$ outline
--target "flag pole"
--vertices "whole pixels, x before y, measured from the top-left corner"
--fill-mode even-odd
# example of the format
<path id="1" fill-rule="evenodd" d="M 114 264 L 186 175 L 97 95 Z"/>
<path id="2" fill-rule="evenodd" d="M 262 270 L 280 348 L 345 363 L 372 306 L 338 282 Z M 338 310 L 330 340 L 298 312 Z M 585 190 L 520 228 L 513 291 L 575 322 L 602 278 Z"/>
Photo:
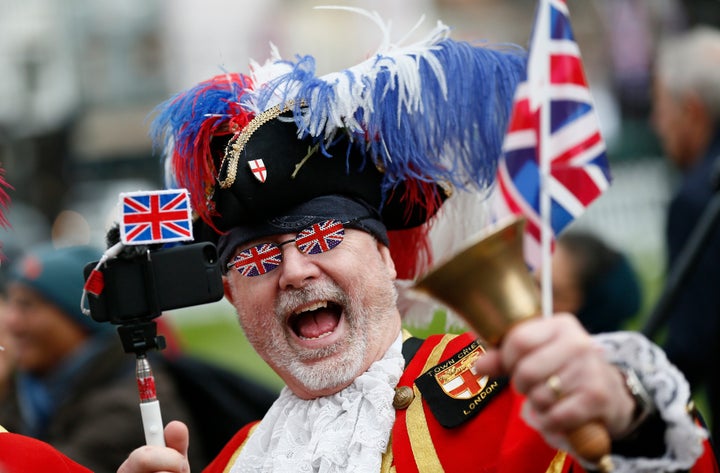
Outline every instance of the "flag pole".
<path id="1" fill-rule="evenodd" d="M 551 317 L 553 312 L 552 277 L 552 248 L 553 232 L 550 219 L 551 209 L 551 201 L 549 189 L 551 175 L 550 144 L 550 53 L 547 41 L 533 41 L 533 47 L 543 46 L 545 51 L 535 51 L 534 58 L 543 58 L 540 88 L 540 145 L 538 149 L 539 170 L 540 174 L 541 260 L 541 305 L 543 317 Z M 549 0 L 540 0 L 539 7 L 539 18 L 535 33 L 538 38 L 550 38 L 550 33 L 549 4 Z"/>

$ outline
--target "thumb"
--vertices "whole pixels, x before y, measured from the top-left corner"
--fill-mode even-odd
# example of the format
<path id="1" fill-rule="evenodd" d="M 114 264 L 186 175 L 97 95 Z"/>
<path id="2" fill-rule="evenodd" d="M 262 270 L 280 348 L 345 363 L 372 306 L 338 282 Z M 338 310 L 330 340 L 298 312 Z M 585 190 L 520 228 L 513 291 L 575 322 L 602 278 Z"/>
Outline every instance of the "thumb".
<path id="1" fill-rule="evenodd" d="M 475 361 L 474 367 L 476 372 L 493 377 L 505 374 L 502 366 L 502 362 L 499 350 L 491 348 L 489 349 Z"/>
<path id="2" fill-rule="evenodd" d="M 167 447 L 171 448 L 177 451 L 187 458 L 189 443 L 189 432 L 187 426 L 183 423 L 179 421 L 170 421 L 164 430 L 164 434 Z"/>

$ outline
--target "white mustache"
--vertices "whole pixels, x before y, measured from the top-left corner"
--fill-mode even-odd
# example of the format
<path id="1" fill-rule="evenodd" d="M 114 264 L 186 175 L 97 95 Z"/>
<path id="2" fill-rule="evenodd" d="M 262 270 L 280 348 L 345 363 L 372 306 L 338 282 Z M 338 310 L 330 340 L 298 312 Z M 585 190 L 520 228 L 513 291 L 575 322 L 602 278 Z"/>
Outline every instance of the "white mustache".
<path id="1" fill-rule="evenodd" d="M 292 312 L 298 307 L 320 300 L 325 300 L 337 303 L 347 307 L 347 296 L 341 288 L 332 282 L 320 282 L 313 285 L 280 293 L 276 303 L 275 312 L 280 318 Z"/>

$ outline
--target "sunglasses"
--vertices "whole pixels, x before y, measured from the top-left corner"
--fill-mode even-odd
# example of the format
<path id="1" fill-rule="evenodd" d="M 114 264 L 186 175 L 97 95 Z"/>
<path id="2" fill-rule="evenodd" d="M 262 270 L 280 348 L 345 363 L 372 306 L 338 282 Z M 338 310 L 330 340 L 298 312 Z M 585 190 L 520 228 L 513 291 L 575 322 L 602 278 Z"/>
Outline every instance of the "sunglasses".
<path id="1" fill-rule="evenodd" d="M 297 249 L 304 254 L 311 255 L 324 253 L 335 248 L 344 240 L 345 226 L 349 224 L 369 217 L 363 217 L 342 222 L 336 219 L 329 219 L 311 225 L 298 232 L 295 238 L 278 243 L 261 243 L 245 249 L 235 256 L 232 262 L 227 264 L 227 269 L 236 269 L 242 276 L 251 277 L 263 275 L 279 267 L 282 261 L 282 246 L 294 242 Z"/>

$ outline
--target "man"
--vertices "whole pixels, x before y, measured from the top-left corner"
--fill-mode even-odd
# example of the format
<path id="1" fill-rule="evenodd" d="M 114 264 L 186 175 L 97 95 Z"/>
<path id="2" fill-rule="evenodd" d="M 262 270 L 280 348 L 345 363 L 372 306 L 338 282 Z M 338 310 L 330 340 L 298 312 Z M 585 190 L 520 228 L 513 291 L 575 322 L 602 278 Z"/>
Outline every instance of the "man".
<path id="1" fill-rule="evenodd" d="M 18 261 L 14 262 L 8 275 L 6 316 L 6 326 L 12 339 L 16 370 L 7 394 L 0 402 L 0 425 L 14 435 L 0 438 L 2 442 L 20 442 L 19 434 L 35 438 L 51 445 L 71 459 L 96 472 L 114 471 L 130 451 L 145 443 L 139 408 L 139 398 L 135 376 L 135 363 L 133 357 L 124 353 L 112 325 L 98 323 L 81 313 L 80 302 L 83 285 L 83 268 L 88 262 L 99 259 L 100 251 L 86 245 L 54 249 L 50 244 L 28 249 Z M 171 378 L 160 364 L 153 364 L 164 415 L 190 422 L 189 414 L 175 389 Z"/>
<path id="2" fill-rule="evenodd" d="M 666 225 L 667 265 L 670 270 L 677 265 L 680 255 L 718 188 L 720 177 L 717 158 L 720 154 L 720 31 L 707 27 L 699 27 L 682 35 L 668 39 L 660 45 L 657 56 L 653 94 L 653 123 L 668 159 L 682 173 L 682 180 L 669 205 Z M 720 435 L 720 380 L 716 374 L 720 366 L 720 348 L 717 341 L 720 336 L 720 293 L 717 289 L 720 285 L 720 229 L 716 228 L 713 233 L 708 237 L 695 266 L 672 301 L 667 312 L 668 336 L 665 346 L 669 359 L 686 375 L 693 388 L 705 386 L 713 432 Z"/>
<path id="3" fill-rule="evenodd" d="M 650 471 L 669 471 L 694 465 L 693 471 L 712 471 L 714 461 L 685 407 L 687 389 L 653 346 L 630 336 L 602 341 L 604 350 L 569 316 L 526 322 L 509 333 L 500 350 L 485 349 L 471 334 L 416 339 L 402 330 L 393 282 L 399 277 L 408 278 L 427 267 L 423 240 L 432 217 L 454 188 L 482 189 L 489 186 L 508 117 L 511 96 L 525 66 L 521 52 L 449 41 L 445 25 L 438 25 L 425 42 L 407 48 L 387 49 L 357 66 L 318 79 L 311 56 L 299 57 L 296 63 L 278 60 L 255 69 L 253 79 L 232 73 L 217 77 L 167 101 L 153 126 L 158 140 L 165 138 L 172 170 L 170 184 L 190 188 L 198 215 L 198 234 L 218 242 L 227 298 L 235 307 L 244 330 L 257 352 L 288 384 L 262 421 L 243 428 L 205 471 L 321 471 L 396 472 L 417 471 L 583 471 L 581 466 L 607 460 L 604 448 L 594 449 L 568 437 L 586 424 L 597 425 L 614 440 L 612 458 L 620 472 L 642 467 Z M 165 428 L 167 448 L 145 447 L 133 452 L 118 472 L 187 471 L 188 428 L 174 421 Z M 661 373 L 677 395 L 674 407 L 649 399 L 665 388 L 650 381 L 649 372 Z M 631 366 L 632 360 L 643 360 L 645 367 Z M 643 394 L 634 398 L 627 386 Z M 680 441 L 664 442 L 665 434 Z M 521 409 L 531 425 L 521 421 Z"/>
<path id="4" fill-rule="evenodd" d="M 642 294 L 638 278 L 628 257 L 618 250 L 610 246 L 598 236 L 586 231 L 570 230 L 560 235 L 556 243 L 552 257 L 552 278 L 554 311 L 572 313 L 576 315 L 585 329 L 591 333 L 601 333 L 619 330 L 640 310 Z M 539 281 L 539 272 L 535 275 Z"/>

